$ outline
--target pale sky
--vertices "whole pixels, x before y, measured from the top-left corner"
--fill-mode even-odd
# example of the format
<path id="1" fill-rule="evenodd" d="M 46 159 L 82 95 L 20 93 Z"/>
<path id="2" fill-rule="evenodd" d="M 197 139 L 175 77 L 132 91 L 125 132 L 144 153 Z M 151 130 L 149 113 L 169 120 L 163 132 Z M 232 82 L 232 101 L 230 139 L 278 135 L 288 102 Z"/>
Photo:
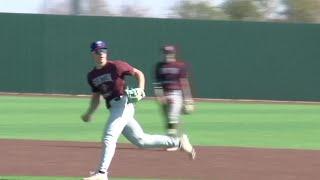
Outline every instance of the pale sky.
<path id="1" fill-rule="evenodd" d="M 126 4 L 134 4 L 139 6 L 140 7 L 148 9 L 148 14 L 152 17 L 165 17 L 168 13 L 168 9 L 174 5 L 175 3 L 179 1 L 180 0 L 107 0 L 108 5 L 110 6 L 112 11 L 116 11 L 121 5 Z M 0 12 L 21 13 L 38 13 L 45 0 L 0 0 Z M 222 2 L 224 0 L 211 0 L 214 4 L 218 4 Z M 49 2 L 54 0 L 46 0 Z M 54 3 L 55 2 L 59 1 L 60 0 L 55 0 Z"/>
<path id="2" fill-rule="evenodd" d="M 41 5 L 42 1 L 43 0 L 0 0 L 0 12 L 6 12 L 23 13 L 37 13 Z"/>

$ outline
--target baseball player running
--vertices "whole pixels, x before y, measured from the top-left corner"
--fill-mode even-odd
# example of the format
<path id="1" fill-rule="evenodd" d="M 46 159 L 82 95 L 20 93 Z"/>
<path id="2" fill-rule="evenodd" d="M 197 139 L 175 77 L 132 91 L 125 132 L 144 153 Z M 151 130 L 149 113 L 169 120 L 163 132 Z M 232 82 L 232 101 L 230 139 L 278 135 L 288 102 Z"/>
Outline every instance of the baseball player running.
<path id="1" fill-rule="evenodd" d="M 180 117 L 181 113 L 190 113 L 193 109 L 193 102 L 189 83 L 188 76 L 187 68 L 185 63 L 176 59 L 176 55 L 177 51 L 176 47 L 171 45 L 166 45 L 161 49 L 165 57 L 163 61 L 157 63 L 155 69 L 155 82 L 154 84 L 155 94 L 157 98 L 162 105 L 167 122 L 167 134 L 172 137 L 176 137 L 182 132 L 179 132 Z M 170 148 L 166 150 L 177 150 L 177 148 Z"/>
<path id="2" fill-rule="evenodd" d="M 95 67 L 87 74 L 88 83 L 92 90 L 91 100 L 88 109 L 81 117 L 84 122 L 89 122 L 92 118 L 92 116 L 99 104 L 101 95 L 105 100 L 107 109 L 109 110 L 110 114 L 103 133 L 102 140 L 103 148 L 100 163 L 95 173 L 89 177 L 83 178 L 83 180 L 104 180 L 108 179 L 107 173 L 111 162 L 114 155 L 118 138 L 122 134 L 133 144 L 141 148 L 163 148 L 178 147 L 189 155 L 193 160 L 195 157 L 195 151 L 188 138 L 185 134 L 179 137 L 173 137 L 162 135 L 154 135 L 146 134 L 138 123 L 134 118 L 134 103 L 142 99 L 145 95 L 144 91 L 145 85 L 145 78 L 143 73 L 139 70 L 133 67 L 126 62 L 120 60 L 114 61 L 108 60 L 107 55 L 107 44 L 102 41 L 96 41 L 91 44 L 91 53 L 95 63 Z M 138 82 L 138 87 L 133 89 L 126 89 L 125 76 L 134 76 Z"/>

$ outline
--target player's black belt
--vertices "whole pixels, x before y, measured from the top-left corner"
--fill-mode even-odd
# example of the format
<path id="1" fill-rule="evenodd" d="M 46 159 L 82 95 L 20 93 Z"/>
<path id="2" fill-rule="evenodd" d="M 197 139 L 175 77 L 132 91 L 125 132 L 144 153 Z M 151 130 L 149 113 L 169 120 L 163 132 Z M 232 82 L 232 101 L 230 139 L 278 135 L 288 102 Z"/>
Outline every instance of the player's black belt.
<path id="1" fill-rule="evenodd" d="M 110 100 L 113 101 L 111 100 L 117 101 L 121 100 L 122 97 L 123 99 L 123 95 L 119 96 L 117 96 Z"/>

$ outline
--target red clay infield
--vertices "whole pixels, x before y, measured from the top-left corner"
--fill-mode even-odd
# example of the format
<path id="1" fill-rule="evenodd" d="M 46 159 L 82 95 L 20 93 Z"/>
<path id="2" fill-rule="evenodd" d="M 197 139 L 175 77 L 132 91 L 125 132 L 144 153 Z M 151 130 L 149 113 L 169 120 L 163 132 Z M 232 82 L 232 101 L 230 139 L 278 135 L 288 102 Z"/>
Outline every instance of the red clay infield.
<path id="1" fill-rule="evenodd" d="M 168 152 L 161 150 L 143 150 L 127 144 L 119 144 L 115 156 L 111 165 L 110 174 L 111 177 L 128 177 L 162 179 L 181 179 L 204 180 L 316 180 L 320 179 L 320 151 L 306 150 L 263 149 L 247 148 L 207 147 L 197 147 L 198 158 L 193 161 L 189 160 L 186 154 L 182 152 Z M 100 155 L 100 143 L 69 142 L 47 141 L 13 140 L 0 139 L 0 175 L 33 176 L 87 176 L 89 171 L 94 169 L 98 163 Z"/>

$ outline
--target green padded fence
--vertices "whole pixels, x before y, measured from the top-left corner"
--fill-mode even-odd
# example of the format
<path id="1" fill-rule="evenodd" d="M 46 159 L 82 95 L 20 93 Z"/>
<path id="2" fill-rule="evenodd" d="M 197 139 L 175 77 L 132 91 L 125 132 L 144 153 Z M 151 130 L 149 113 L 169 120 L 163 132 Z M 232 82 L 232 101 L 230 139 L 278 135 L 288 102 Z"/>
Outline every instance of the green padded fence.
<path id="1" fill-rule="evenodd" d="M 287 24 L 275 23 L 189 20 L 138 18 L 70 16 L 50 15 L 20 14 L 0 14 L 1 27 L 0 32 L 0 91 L 11 92 L 31 92 L 81 94 L 90 94 L 89 88 L 86 83 L 86 73 L 94 66 L 89 51 L 89 45 L 92 41 L 100 39 L 108 41 L 110 45 L 109 59 L 123 59 L 145 72 L 147 83 L 147 95 L 152 96 L 153 69 L 154 64 L 162 58 L 159 48 L 164 44 L 177 44 L 180 52 L 179 57 L 191 64 L 193 89 L 195 97 L 214 98 L 295 100 L 320 101 L 320 69 L 320 63 L 320 24 Z"/>

